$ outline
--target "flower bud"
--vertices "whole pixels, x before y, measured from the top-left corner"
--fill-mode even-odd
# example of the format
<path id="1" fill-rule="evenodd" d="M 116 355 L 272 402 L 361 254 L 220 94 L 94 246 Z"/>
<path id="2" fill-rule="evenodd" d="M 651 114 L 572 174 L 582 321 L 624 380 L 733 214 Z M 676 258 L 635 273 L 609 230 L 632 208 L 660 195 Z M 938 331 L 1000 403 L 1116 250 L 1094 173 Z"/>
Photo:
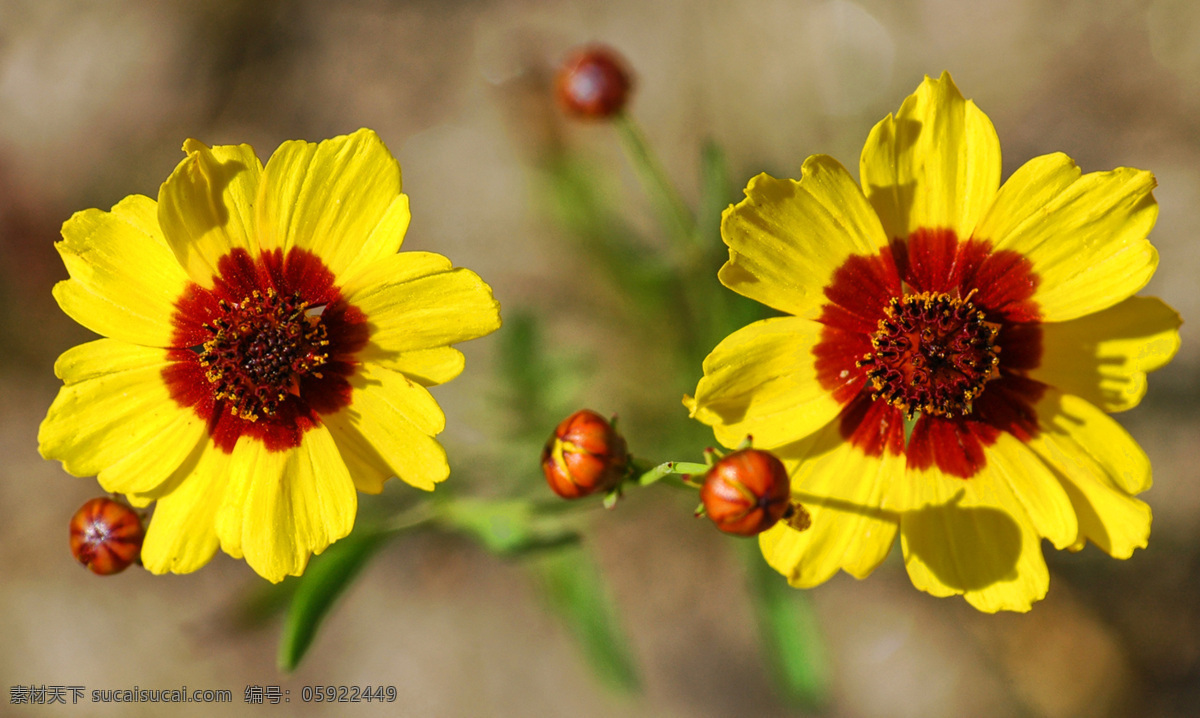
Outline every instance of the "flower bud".
<path id="1" fill-rule="evenodd" d="M 138 514 L 128 506 L 108 498 L 95 498 L 87 502 L 75 513 L 70 522 L 70 541 L 71 551 L 77 560 L 98 575 L 110 575 L 120 572 L 139 559 L 144 535 L 142 521 Z"/>
<path id="2" fill-rule="evenodd" d="M 784 516 L 788 509 L 790 494 L 790 481 L 783 463 L 773 455 L 763 450 L 745 449 L 730 454 L 717 461 L 706 474 L 700 493 L 705 512 L 721 531 L 742 536 L 753 536 L 771 527 Z"/>
<path id="3" fill-rule="evenodd" d="M 625 475 L 629 459 L 624 439 L 609 422 L 596 412 L 584 409 L 574 413 L 559 424 L 545 446 L 541 459 L 542 468 L 549 486 L 560 496 L 570 500 L 615 487 Z"/>
<path id="4" fill-rule="evenodd" d="M 610 48 L 598 45 L 581 48 L 572 53 L 559 69 L 555 83 L 559 103 L 569 115 L 589 119 L 606 119 L 620 112 L 626 104 L 632 85 L 631 77 L 622 58 Z"/>

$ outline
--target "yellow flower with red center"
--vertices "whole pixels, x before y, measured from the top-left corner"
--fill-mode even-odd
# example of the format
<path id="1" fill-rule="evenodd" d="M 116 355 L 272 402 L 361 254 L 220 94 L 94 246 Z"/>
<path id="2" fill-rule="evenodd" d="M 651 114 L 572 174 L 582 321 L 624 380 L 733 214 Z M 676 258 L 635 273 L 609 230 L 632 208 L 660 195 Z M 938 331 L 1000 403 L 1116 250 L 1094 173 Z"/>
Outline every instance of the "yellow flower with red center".
<path id="1" fill-rule="evenodd" d="M 446 382 L 463 371 L 463 355 L 450 344 L 486 335 L 500 326 L 499 305 L 478 275 L 430 252 L 398 252 L 411 218 L 398 164 L 375 133 L 365 129 L 316 144 L 296 140 L 282 144 L 264 167 L 248 145 L 208 147 L 192 139 L 183 144 L 186 157 L 161 187 L 157 201 L 136 194 L 106 212 L 90 208 L 66 221 L 57 248 L 71 276 L 53 289 L 60 307 L 76 321 L 106 338 L 71 348 L 58 359 L 54 372 L 65 382 L 39 431 L 40 452 L 77 476 L 95 475 L 104 490 L 126 494 L 137 506 L 156 503 L 141 552 L 144 565 L 154 573 L 193 571 L 208 562 L 219 547 L 274 582 L 303 571 L 310 556 L 351 532 L 360 491 L 377 494 L 392 475 L 426 491 L 449 475 L 446 453 L 434 437 L 444 429 L 444 415 L 426 387 Z"/>
<path id="2" fill-rule="evenodd" d="M 726 287 L 789 315 L 763 320 L 732 333 L 708 355 L 694 398 L 685 398 L 693 417 L 712 426 L 719 442 L 734 447 L 748 435 L 786 462 L 794 495 L 811 513 L 812 527 L 802 533 L 780 524 L 759 537 L 765 559 L 799 588 L 820 584 L 842 569 L 862 579 L 883 561 L 899 535 L 909 577 L 917 587 L 939 597 L 960 594 L 981 611 L 1026 610 L 1045 595 L 1050 582 L 1040 540 L 1077 551 L 1088 541 L 1120 559 L 1147 543 L 1152 513 L 1135 495 L 1151 486 L 1151 465 L 1139 445 L 1106 413 L 1129 409 L 1141 401 L 1148 372 L 1164 366 L 1178 350 L 1179 316 L 1160 300 L 1131 296 L 1150 280 L 1159 257 L 1147 238 L 1158 214 L 1151 173 L 1128 168 L 1085 175 L 1062 153 L 1034 158 L 1000 185 L 1000 145 L 991 121 L 944 76 L 930 79 L 870 133 L 860 160 L 861 188 L 839 163 L 826 155 L 809 157 L 798 182 L 759 175 L 745 188 L 746 199 L 725 211 L 721 229 L 731 257 L 718 276 Z"/>

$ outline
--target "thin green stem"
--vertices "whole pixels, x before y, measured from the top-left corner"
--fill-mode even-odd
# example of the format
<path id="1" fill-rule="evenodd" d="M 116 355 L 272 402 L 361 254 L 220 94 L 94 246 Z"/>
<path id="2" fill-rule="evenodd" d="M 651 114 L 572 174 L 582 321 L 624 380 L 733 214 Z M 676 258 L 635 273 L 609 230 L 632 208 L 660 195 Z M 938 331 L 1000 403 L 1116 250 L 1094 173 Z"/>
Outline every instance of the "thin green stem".
<path id="1" fill-rule="evenodd" d="M 613 119 L 631 163 L 645 190 L 653 202 L 663 224 L 672 234 L 678 248 L 686 257 L 694 248 L 695 219 L 648 144 L 640 127 L 631 116 L 622 112 Z"/>
<path id="2" fill-rule="evenodd" d="M 382 530 L 388 534 L 397 534 L 422 525 L 433 522 L 438 519 L 440 506 L 435 507 L 432 502 L 423 502 L 393 517 L 382 526 Z"/>

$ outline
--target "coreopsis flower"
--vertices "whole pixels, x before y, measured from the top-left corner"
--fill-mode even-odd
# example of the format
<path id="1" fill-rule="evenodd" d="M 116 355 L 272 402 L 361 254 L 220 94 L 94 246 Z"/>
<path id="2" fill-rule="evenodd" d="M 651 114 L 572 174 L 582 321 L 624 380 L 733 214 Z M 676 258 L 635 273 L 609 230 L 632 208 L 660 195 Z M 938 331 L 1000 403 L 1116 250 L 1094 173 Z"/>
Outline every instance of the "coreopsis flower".
<path id="1" fill-rule="evenodd" d="M 752 324 L 726 337 L 707 358 L 694 399 L 686 399 L 694 418 L 712 426 L 719 441 L 732 447 L 748 436 L 786 461 L 795 497 L 809 509 L 813 526 L 802 534 L 780 524 L 759 537 L 766 560 L 799 588 L 821 584 L 840 569 L 862 579 L 881 563 L 899 535 L 908 575 L 917 587 L 937 596 L 960 594 L 981 611 L 1026 610 L 1049 590 L 1041 540 L 1077 551 L 1088 541 L 1120 559 L 1147 544 L 1152 512 L 1136 495 L 1151 486 L 1151 464 L 1136 442 L 1106 413 L 1132 408 L 1146 392 L 1146 372 L 1165 366 L 1178 348 L 1178 314 L 1158 299 L 1131 296 L 1148 282 L 1159 260 L 1147 236 L 1158 215 L 1152 174 L 1127 167 L 1085 175 L 1062 153 L 1034 158 L 1000 186 L 1000 145 L 990 120 L 944 76 L 926 80 L 896 113 L 874 126 L 860 160 L 861 188 L 839 163 L 826 155 L 809 157 L 798 182 L 761 175 L 749 181 L 745 199 L 725 212 L 721 229 L 731 257 L 718 276 L 726 287 L 787 314 Z"/>
<path id="2" fill-rule="evenodd" d="M 248 145 L 208 147 L 192 139 L 183 144 L 186 157 L 161 187 L 158 200 L 131 195 L 106 212 L 90 208 L 65 222 L 57 247 L 71 276 L 53 289 L 59 305 L 71 318 L 105 337 L 67 350 L 54 369 L 64 383 L 39 431 L 40 452 L 77 476 L 95 475 L 104 490 L 126 494 L 136 506 L 157 502 L 142 547 L 142 562 L 151 572 L 190 572 L 207 563 L 219 547 L 274 582 L 302 572 L 310 556 L 350 532 L 356 515 L 357 490 L 377 494 L 392 475 L 425 490 L 448 477 L 446 454 L 434 437 L 444 428 L 444 415 L 426 387 L 450 380 L 463 370 L 463 355 L 450 344 L 486 335 L 500 326 L 498 305 L 482 279 L 435 253 L 398 251 L 411 218 L 398 164 L 375 133 L 366 129 L 316 144 L 296 140 L 282 144 L 264 167 Z"/>

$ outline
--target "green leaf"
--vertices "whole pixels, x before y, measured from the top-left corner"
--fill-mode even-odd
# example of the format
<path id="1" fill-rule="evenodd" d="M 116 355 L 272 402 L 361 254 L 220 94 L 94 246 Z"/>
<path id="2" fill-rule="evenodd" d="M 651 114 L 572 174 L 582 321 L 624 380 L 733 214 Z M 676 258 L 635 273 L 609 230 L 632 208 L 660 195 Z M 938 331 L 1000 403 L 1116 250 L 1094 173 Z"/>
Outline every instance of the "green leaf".
<path id="1" fill-rule="evenodd" d="M 579 541 L 578 533 L 564 527 L 559 520 L 545 520 L 545 512 L 539 512 L 531 502 L 521 499 L 493 501 L 478 499 L 457 499 L 443 507 L 441 522 L 445 528 L 462 532 L 476 539 L 491 553 L 509 557 L 573 544 Z"/>
<path id="2" fill-rule="evenodd" d="M 777 684 L 782 698 L 794 707 L 807 710 L 818 709 L 827 703 L 829 695 L 829 669 L 827 653 L 810 598 L 805 592 L 790 587 L 784 578 L 766 564 L 756 542 L 745 542 L 744 561 L 747 569 L 751 593 L 758 624 L 763 655 Z"/>
<path id="3" fill-rule="evenodd" d="M 599 679 L 610 688 L 627 693 L 638 690 L 640 683 L 628 643 L 617 624 L 615 611 L 600 573 L 591 556 L 581 545 L 544 555 L 531 563 L 543 596 L 550 609 L 560 616 L 581 647 L 588 662 Z"/>
<path id="4" fill-rule="evenodd" d="M 388 534 L 382 531 L 359 530 L 329 547 L 323 554 L 313 557 L 306 571 L 298 580 L 286 620 L 277 658 L 280 669 L 289 673 L 297 667 L 311 645 L 321 624 L 337 600 L 375 552 L 385 543 Z"/>

